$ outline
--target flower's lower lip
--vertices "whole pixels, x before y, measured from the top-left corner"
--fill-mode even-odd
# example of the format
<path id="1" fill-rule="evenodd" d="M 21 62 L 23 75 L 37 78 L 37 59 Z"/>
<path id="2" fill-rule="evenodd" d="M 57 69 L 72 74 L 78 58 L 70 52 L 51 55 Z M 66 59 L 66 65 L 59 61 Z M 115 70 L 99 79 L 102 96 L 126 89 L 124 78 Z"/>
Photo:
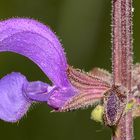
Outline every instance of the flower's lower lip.
<path id="1" fill-rule="evenodd" d="M 23 94 L 23 85 L 28 82 L 27 81 L 25 77 L 25 76 L 22 75 L 18 73 L 12 73 L 7 75 L 0 80 L 0 118 L 5 121 L 11 122 L 15 122 L 19 120 L 26 112 L 31 104 L 31 102 L 28 102 L 28 101 Z"/>

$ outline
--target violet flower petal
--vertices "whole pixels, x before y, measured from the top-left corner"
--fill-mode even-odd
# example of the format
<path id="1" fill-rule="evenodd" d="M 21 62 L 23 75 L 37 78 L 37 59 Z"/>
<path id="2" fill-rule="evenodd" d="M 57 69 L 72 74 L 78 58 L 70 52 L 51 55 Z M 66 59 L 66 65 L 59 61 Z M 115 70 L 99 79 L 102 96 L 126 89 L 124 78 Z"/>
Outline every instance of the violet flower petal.
<path id="1" fill-rule="evenodd" d="M 24 85 L 24 86 L 23 90 L 26 97 L 28 99 L 32 101 L 38 101 L 47 102 L 50 95 L 55 89 L 55 86 L 51 86 L 45 83 L 38 81 L 34 81 L 36 82 L 30 82 Z"/>
<path id="2" fill-rule="evenodd" d="M 27 98 L 32 101 L 47 102 L 48 105 L 57 110 L 63 106 L 67 100 L 68 100 L 76 94 L 76 93 L 73 87 L 65 87 L 61 88 L 56 86 L 49 86 L 48 84 L 38 81 L 34 81 L 36 82 L 30 82 L 24 86 L 24 93 L 26 97 Z"/>
<path id="3" fill-rule="evenodd" d="M 31 104 L 24 96 L 22 92 L 23 85 L 28 82 L 24 76 L 18 73 L 14 73 L 7 75 L 0 80 L 0 118 L 3 120 L 10 122 L 15 122 L 21 118 L 26 112 Z"/>
<path id="4" fill-rule="evenodd" d="M 69 87 L 65 88 L 61 88 L 63 89 L 57 88 L 51 93 L 50 94 L 48 98 L 48 102 L 47 100 L 48 105 L 52 107 L 56 110 L 58 110 L 63 107 L 65 103 L 69 100 L 75 95 L 77 94 L 77 91 L 72 87 L 67 88 Z"/>
<path id="5" fill-rule="evenodd" d="M 60 86 L 66 86 L 70 85 L 65 72 L 67 67 L 66 59 L 62 47 L 54 33 L 46 26 L 36 21 L 28 19 L 22 19 L 18 18 L 16 19 L 11 19 L 1 22 L 0 23 L 0 52 L 5 51 L 9 51 L 17 53 L 23 55 L 27 57 L 37 64 L 42 70 L 50 79 L 55 85 Z"/>

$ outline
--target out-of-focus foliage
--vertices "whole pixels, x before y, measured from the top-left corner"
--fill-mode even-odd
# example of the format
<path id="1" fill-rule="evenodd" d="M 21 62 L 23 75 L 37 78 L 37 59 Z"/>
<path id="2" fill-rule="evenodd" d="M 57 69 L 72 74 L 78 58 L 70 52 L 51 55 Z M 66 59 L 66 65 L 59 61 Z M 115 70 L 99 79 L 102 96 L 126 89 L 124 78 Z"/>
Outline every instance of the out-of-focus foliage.
<path id="1" fill-rule="evenodd" d="M 28 17 L 36 19 L 45 23 L 49 25 L 56 32 L 60 39 L 65 49 L 69 64 L 86 70 L 87 71 L 91 69 L 96 66 L 107 69 L 107 70 L 111 71 L 111 34 L 110 36 L 111 30 L 111 0 L 0 0 L 0 19 L 5 19 L 11 17 Z M 86 140 L 95 140 L 110 139 L 110 131 L 106 128 L 97 123 L 90 120 L 90 115 L 92 108 L 85 110 L 80 110 L 75 112 L 61 113 L 50 113 L 51 109 L 45 104 L 36 104 L 31 108 L 26 117 L 23 118 L 19 123 L 13 124 L 4 123 L 3 121 L 0 121 L 0 138 L 6 140 L 39 140 L 48 140 Z M 13 71 L 19 71 L 28 77 L 29 80 L 37 80 L 48 81 L 47 77 L 41 71 L 37 66 L 27 59 L 19 55 L 12 53 L 0 53 L 0 67 L 1 65 L 0 77 L 4 76 L 4 75 Z M 140 62 L 140 39 L 139 41 L 140 33 L 140 19 L 139 15 L 140 9 L 140 0 L 134 0 L 134 6 L 135 10 L 134 17 L 134 62 Z M 140 118 L 135 121 L 135 140 L 138 140 L 140 136 L 139 134 L 140 122 Z"/>

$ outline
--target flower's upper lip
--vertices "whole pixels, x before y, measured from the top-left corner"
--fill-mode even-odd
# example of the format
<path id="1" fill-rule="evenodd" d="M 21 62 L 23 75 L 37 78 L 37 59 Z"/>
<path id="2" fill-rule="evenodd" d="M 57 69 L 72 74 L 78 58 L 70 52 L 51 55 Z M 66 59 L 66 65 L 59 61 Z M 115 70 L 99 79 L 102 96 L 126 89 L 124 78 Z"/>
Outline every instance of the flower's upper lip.
<path id="1" fill-rule="evenodd" d="M 67 65 L 65 54 L 59 41 L 55 34 L 50 30 L 50 28 L 34 20 L 19 18 L 15 18 L 13 19 L 7 20 L 0 23 L 0 32 L 1 36 L 0 41 L 0 51 L 9 51 L 18 53 L 27 57 L 36 63 L 44 72 L 55 85 L 62 86 L 67 86 L 69 82 L 68 82 L 66 73 Z"/>

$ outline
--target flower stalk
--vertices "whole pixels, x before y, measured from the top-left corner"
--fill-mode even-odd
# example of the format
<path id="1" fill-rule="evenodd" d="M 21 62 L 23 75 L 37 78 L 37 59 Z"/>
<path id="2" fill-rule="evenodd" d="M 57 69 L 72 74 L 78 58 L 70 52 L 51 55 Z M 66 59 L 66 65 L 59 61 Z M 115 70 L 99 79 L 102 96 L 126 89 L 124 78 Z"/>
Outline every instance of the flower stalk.
<path id="1" fill-rule="evenodd" d="M 118 84 L 123 86 L 129 91 L 126 96 L 127 96 L 127 103 L 128 103 L 130 98 L 132 86 L 132 40 L 132 0 L 112 0 L 112 47 L 113 45 L 112 52 L 112 59 L 113 81 L 114 85 L 118 85 Z M 129 112 L 122 117 L 121 118 L 118 125 L 117 126 L 113 135 L 113 140 L 132 140 L 133 138 L 133 123 L 132 114 L 133 113 Z"/>

